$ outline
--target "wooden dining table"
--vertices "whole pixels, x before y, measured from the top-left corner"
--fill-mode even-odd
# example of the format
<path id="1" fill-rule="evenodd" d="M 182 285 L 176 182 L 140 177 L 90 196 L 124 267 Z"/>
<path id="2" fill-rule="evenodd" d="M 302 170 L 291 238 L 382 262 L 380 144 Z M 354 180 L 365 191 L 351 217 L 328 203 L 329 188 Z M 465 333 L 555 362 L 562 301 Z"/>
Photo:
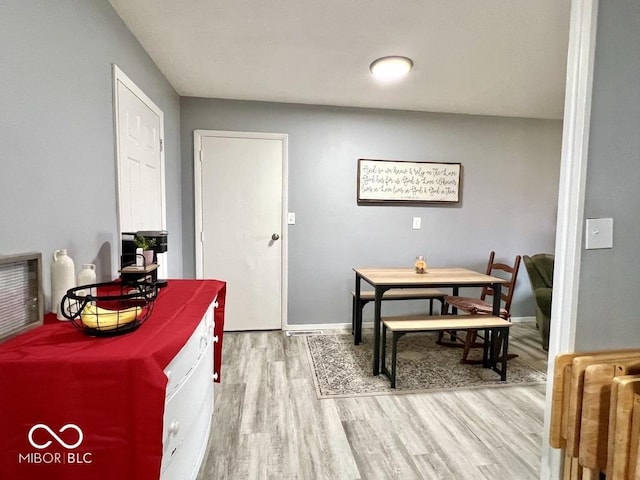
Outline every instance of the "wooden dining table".
<path id="1" fill-rule="evenodd" d="M 452 288 L 452 295 L 458 295 L 460 287 L 480 287 L 489 286 L 493 291 L 493 315 L 499 316 L 501 285 L 507 283 L 507 280 L 477 272 L 469 269 L 453 267 L 449 268 L 428 268 L 426 273 L 416 273 L 415 268 L 399 268 L 393 267 L 371 268 L 366 267 L 360 268 L 355 267 L 355 304 L 360 305 L 361 285 L 363 280 L 375 289 L 374 324 L 373 375 L 378 375 L 380 371 L 381 307 L 383 294 L 389 289 L 420 288 Z M 354 334 L 356 343 L 361 341 L 362 309 L 357 309 Z"/>

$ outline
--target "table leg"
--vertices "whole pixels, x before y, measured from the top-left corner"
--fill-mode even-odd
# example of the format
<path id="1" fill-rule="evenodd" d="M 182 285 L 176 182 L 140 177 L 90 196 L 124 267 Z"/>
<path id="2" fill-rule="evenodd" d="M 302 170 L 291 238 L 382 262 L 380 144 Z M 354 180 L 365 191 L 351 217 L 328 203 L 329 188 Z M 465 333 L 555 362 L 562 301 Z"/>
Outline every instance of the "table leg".
<path id="1" fill-rule="evenodd" d="M 451 331 L 450 334 L 450 342 L 455 344 L 457 341 L 457 332 L 455 331 Z M 455 286 L 452 289 L 452 296 L 459 296 L 459 287 Z M 456 315 L 458 312 L 457 313 L 457 308 L 453 307 L 452 306 L 451 313 L 452 315 Z"/>
<path id="2" fill-rule="evenodd" d="M 452 296 L 459 296 L 459 287 L 455 286 L 453 287 L 452 288 Z M 455 315 L 456 313 L 457 315 L 457 308 L 453 307 L 451 309 L 451 314 Z"/>
<path id="3" fill-rule="evenodd" d="M 493 364 L 493 368 L 497 368 L 497 362 L 500 355 L 500 351 L 502 350 L 502 357 L 501 380 L 506 382 L 506 378 L 508 355 L 508 342 L 509 330 L 507 327 L 502 329 L 497 329 L 493 339 L 491 364 Z M 499 317 L 500 317 L 501 294 L 501 284 L 493 284 L 491 287 L 493 291 L 493 315 Z"/>
<path id="4" fill-rule="evenodd" d="M 380 357 L 380 338 L 381 316 L 381 301 L 383 293 L 383 290 L 375 286 L 375 295 L 374 318 L 374 338 L 373 361 L 373 375 L 379 375 Z"/>
<path id="5" fill-rule="evenodd" d="M 494 284 L 490 286 L 493 291 L 493 310 L 492 312 L 494 316 L 500 317 L 501 297 L 501 284 Z"/>
<path id="6" fill-rule="evenodd" d="M 381 315 L 381 306 L 383 294 L 391 287 L 381 287 L 375 286 L 375 297 L 374 320 L 374 341 L 373 364 L 373 375 L 378 375 L 380 372 L 380 359 Z"/>
<path id="7" fill-rule="evenodd" d="M 353 306 L 354 310 L 352 314 L 354 317 L 354 344 L 359 345 L 361 341 L 362 333 L 362 319 L 361 296 L 361 278 L 356 272 L 355 281 L 355 297 Z"/>

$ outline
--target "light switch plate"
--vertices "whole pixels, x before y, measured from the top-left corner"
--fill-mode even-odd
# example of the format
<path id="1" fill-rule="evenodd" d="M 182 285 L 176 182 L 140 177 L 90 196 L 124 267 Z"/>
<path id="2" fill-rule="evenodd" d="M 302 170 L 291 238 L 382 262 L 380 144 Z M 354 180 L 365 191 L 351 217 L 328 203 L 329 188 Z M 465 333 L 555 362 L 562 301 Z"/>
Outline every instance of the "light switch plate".
<path id="1" fill-rule="evenodd" d="M 290 225 L 295 225 L 296 220 L 295 219 L 295 213 L 293 212 L 288 212 L 287 217 L 287 224 Z"/>
<path id="2" fill-rule="evenodd" d="M 412 228 L 416 230 L 422 229 L 421 228 L 421 217 L 413 217 L 413 221 Z"/>
<path id="3" fill-rule="evenodd" d="M 586 219 L 585 246 L 586 249 L 605 249 L 613 247 L 613 218 L 599 218 L 597 219 Z"/>

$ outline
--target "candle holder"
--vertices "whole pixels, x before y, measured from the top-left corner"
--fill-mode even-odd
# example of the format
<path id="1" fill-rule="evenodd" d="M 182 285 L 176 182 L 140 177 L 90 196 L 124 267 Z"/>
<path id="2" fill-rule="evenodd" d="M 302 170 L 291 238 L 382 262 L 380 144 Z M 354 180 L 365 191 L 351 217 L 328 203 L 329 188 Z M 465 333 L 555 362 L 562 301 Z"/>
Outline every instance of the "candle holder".
<path id="1" fill-rule="evenodd" d="M 423 274 L 427 273 L 426 268 L 427 270 L 427 263 L 425 257 L 421 255 L 417 256 L 416 255 L 415 264 L 415 272 L 419 274 Z"/>

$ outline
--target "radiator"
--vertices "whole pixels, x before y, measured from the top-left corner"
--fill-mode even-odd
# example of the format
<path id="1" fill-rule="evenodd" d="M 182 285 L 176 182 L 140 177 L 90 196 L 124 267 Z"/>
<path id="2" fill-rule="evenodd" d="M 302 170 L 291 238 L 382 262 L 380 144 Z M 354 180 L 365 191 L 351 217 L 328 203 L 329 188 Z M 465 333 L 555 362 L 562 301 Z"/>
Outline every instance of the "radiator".
<path id="1" fill-rule="evenodd" d="M 42 264 L 42 258 L 40 253 L 26 253 L 13 255 L 0 255 L 0 342 L 35 327 L 43 324 Z"/>

